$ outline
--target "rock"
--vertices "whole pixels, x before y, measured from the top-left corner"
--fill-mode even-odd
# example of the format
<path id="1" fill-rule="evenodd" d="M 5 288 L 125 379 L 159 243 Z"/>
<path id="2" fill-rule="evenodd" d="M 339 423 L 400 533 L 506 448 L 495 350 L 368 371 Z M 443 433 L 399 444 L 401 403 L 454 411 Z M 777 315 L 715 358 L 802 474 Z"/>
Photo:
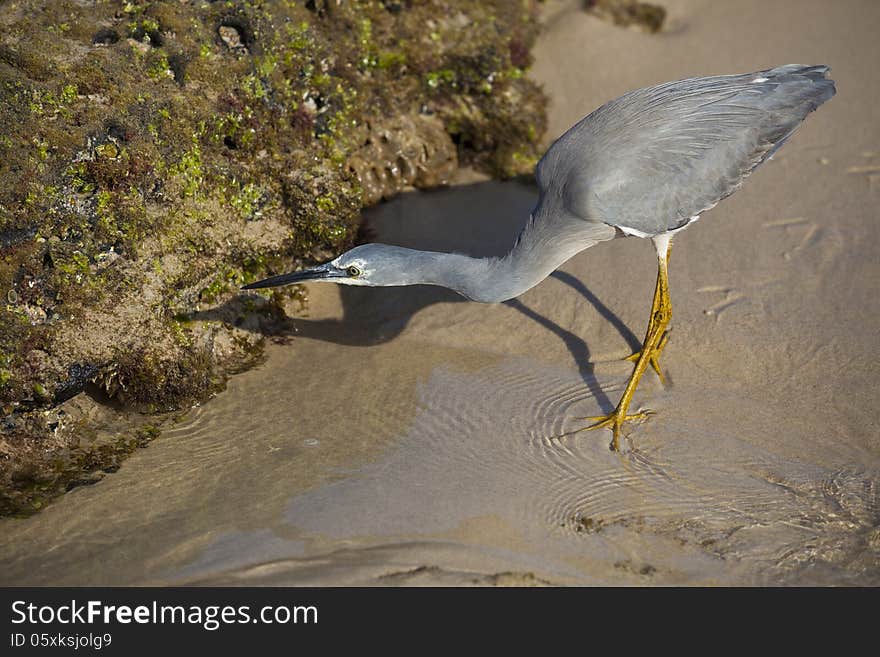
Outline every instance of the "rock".
<path id="1" fill-rule="evenodd" d="M 537 29 L 537 2 L 438 0 L 431 3 L 289 2 L 234 3 L 128 2 L 83 3 L 76 0 L 21 0 L 0 6 L 0 230 L 0 287 L 7 302 L 0 306 L 0 437 L 13 453 L 0 469 L 15 461 L 16 446 L 37 444 L 42 428 L 27 417 L 91 386 L 126 410 L 152 412 L 186 408 L 221 389 L 225 375 L 255 361 L 262 337 L 283 318 L 285 303 L 301 294 L 296 288 L 266 295 L 259 304 L 239 302 L 238 286 L 259 277 L 328 257 L 353 244 L 362 207 L 407 188 L 443 185 L 458 162 L 504 177 L 530 172 L 538 156 L 545 124 L 544 97 L 524 73 Z M 46 455 L 73 448 L 69 431 L 46 433 Z M 237 325 L 253 339 L 230 338 L 226 325 Z"/>

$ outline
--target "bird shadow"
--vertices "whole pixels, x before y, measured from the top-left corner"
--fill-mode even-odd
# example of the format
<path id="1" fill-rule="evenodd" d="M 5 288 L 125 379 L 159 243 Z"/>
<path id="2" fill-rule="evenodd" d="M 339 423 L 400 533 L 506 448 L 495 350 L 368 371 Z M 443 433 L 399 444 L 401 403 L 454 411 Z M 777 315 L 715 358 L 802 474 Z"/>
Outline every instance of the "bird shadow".
<path id="1" fill-rule="evenodd" d="M 499 182 L 491 181 L 424 192 L 409 192 L 364 211 L 364 241 L 375 241 L 418 249 L 462 253 L 479 257 L 504 255 L 513 244 L 535 204 L 537 192 L 535 187 L 520 181 Z M 344 316 L 340 319 L 287 318 L 272 330 L 272 337 L 294 336 L 352 346 L 369 346 L 391 341 L 404 330 L 412 317 L 422 309 L 437 303 L 458 303 L 467 301 L 453 291 L 433 286 L 418 285 L 405 287 L 379 288 L 338 286 Z M 577 364 L 581 376 L 602 409 L 609 409 L 613 406 L 596 380 L 589 347 L 583 339 L 526 305 L 518 298 L 504 303 L 559 336 Z M 640 348 L 640 341 L 624 322 L 581 281 L 567 272 L 556 271 L 551 276 L 581 294 L 620 334 L 634 351 Z M 192 320 L 228 320 L 243 299 L 243 295 L 219 307 L 190 314 Z M 261 325 L 244 323 L 241 328 L 257 332 L 265 331 Z"/>

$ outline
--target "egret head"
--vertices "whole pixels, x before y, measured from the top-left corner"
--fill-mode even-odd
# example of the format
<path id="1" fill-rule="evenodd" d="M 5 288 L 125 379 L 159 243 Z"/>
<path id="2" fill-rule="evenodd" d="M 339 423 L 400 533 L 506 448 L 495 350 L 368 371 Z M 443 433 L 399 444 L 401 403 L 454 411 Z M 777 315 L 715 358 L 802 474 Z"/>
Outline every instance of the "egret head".
<path id="1" fill-rule="evenodd" d="M 308 269 L 272 277 L 244 286 L 244 290 L 278 286 L 313 281 L 317 282 L 326 281 L 340 284 L 366 286 L 398 286 L 426 282 L 424 274 L 430 269 L 437 254 L 382 244 L 367 244 L 353 248 L 330 262 Z"/>

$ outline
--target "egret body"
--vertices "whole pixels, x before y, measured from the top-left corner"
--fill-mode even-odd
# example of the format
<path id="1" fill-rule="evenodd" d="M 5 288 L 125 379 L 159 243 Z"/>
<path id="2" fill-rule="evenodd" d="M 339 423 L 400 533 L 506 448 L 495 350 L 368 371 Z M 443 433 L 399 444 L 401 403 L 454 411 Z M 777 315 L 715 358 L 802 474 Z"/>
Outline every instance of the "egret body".
<path id="1" fill-rule="evenodd" d="M 369 286 L 436 285 L 448 288 L 475 302 L 494 303 L 514 298 L 542 281 L 572 256 L 600 242 L 627 236 L 652 238 L 658 258 L 658 274 L 648 326 L 641 350 L 629 358 L 636 364 L 617 406 L 609 415 L 595 418 L 587 429 L 610 428 L 613 434 L 612 449 L 619 449 L 619 435 L 624 421 L 645 416 L 645 412 L 627 413 L 639 380 L 650 365 L 661 376 L 658 359 L 666 343 L 671 311 L 667 271 L 672 237 L 737 189 L 751 172 L 775 152 L 810 113 L 835 94 L 834 82 L 826 77 L 827 66 L 787 65 L 754 73 L 686 79 L 633 91 L 600 107 L 571 128 L 550 147 L 535 169 L 540 196 L 525 227 L 508 253 L 504 257 L 475 258 L 460 254 L 421 251 L 382 244 L 361 245 L 318 267 L 273 277 L 243 287 L 250 289 L 313 281 Z"/>

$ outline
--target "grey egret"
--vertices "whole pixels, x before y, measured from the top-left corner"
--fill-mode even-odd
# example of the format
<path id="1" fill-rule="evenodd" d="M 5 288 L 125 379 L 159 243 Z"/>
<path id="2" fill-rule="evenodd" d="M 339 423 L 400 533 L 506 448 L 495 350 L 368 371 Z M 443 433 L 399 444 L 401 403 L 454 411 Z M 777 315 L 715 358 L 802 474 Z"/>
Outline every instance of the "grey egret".
<path id="1" fill-rule="evenodd" d="M 624 421 L 645 417 L 646 412 L 627 413 L 639 382 L 649 365 L 661 376 L 659 358 L 665 345 L 672 309 L 667 275 L 672 237 L 737 189 L 747 176 L 784 144 L 808 114 L 835 94 L 834 82 L 826 77 L 829 67 L 791 64 L 747 74 L 691 78 L 632 91 L 592 112 L 555 141 L 536 166 L 539 200 L 510 251 L 503 257 L 477 258 L 455 253 L 429 252 L 376 243 L 361 245 L 320 266 L 268 278 L 242 287 L 246 290 L 313 281 L 365 286 L 435 285 L 450 288 L 470 300 L 491 304 L 511 299 L 534 287 L 576 254 L 600 242 L 627 235 L 652 239 L 658 259 L 658 273 L 648 326 L 641 349 L 628 358 L 636 363 L 616 409 L 606 416 L 584 418 L 594 422 L 583 429 L 611 428 L 613 437 L 610 449 L 619 450 L 619 437 Z"/>

